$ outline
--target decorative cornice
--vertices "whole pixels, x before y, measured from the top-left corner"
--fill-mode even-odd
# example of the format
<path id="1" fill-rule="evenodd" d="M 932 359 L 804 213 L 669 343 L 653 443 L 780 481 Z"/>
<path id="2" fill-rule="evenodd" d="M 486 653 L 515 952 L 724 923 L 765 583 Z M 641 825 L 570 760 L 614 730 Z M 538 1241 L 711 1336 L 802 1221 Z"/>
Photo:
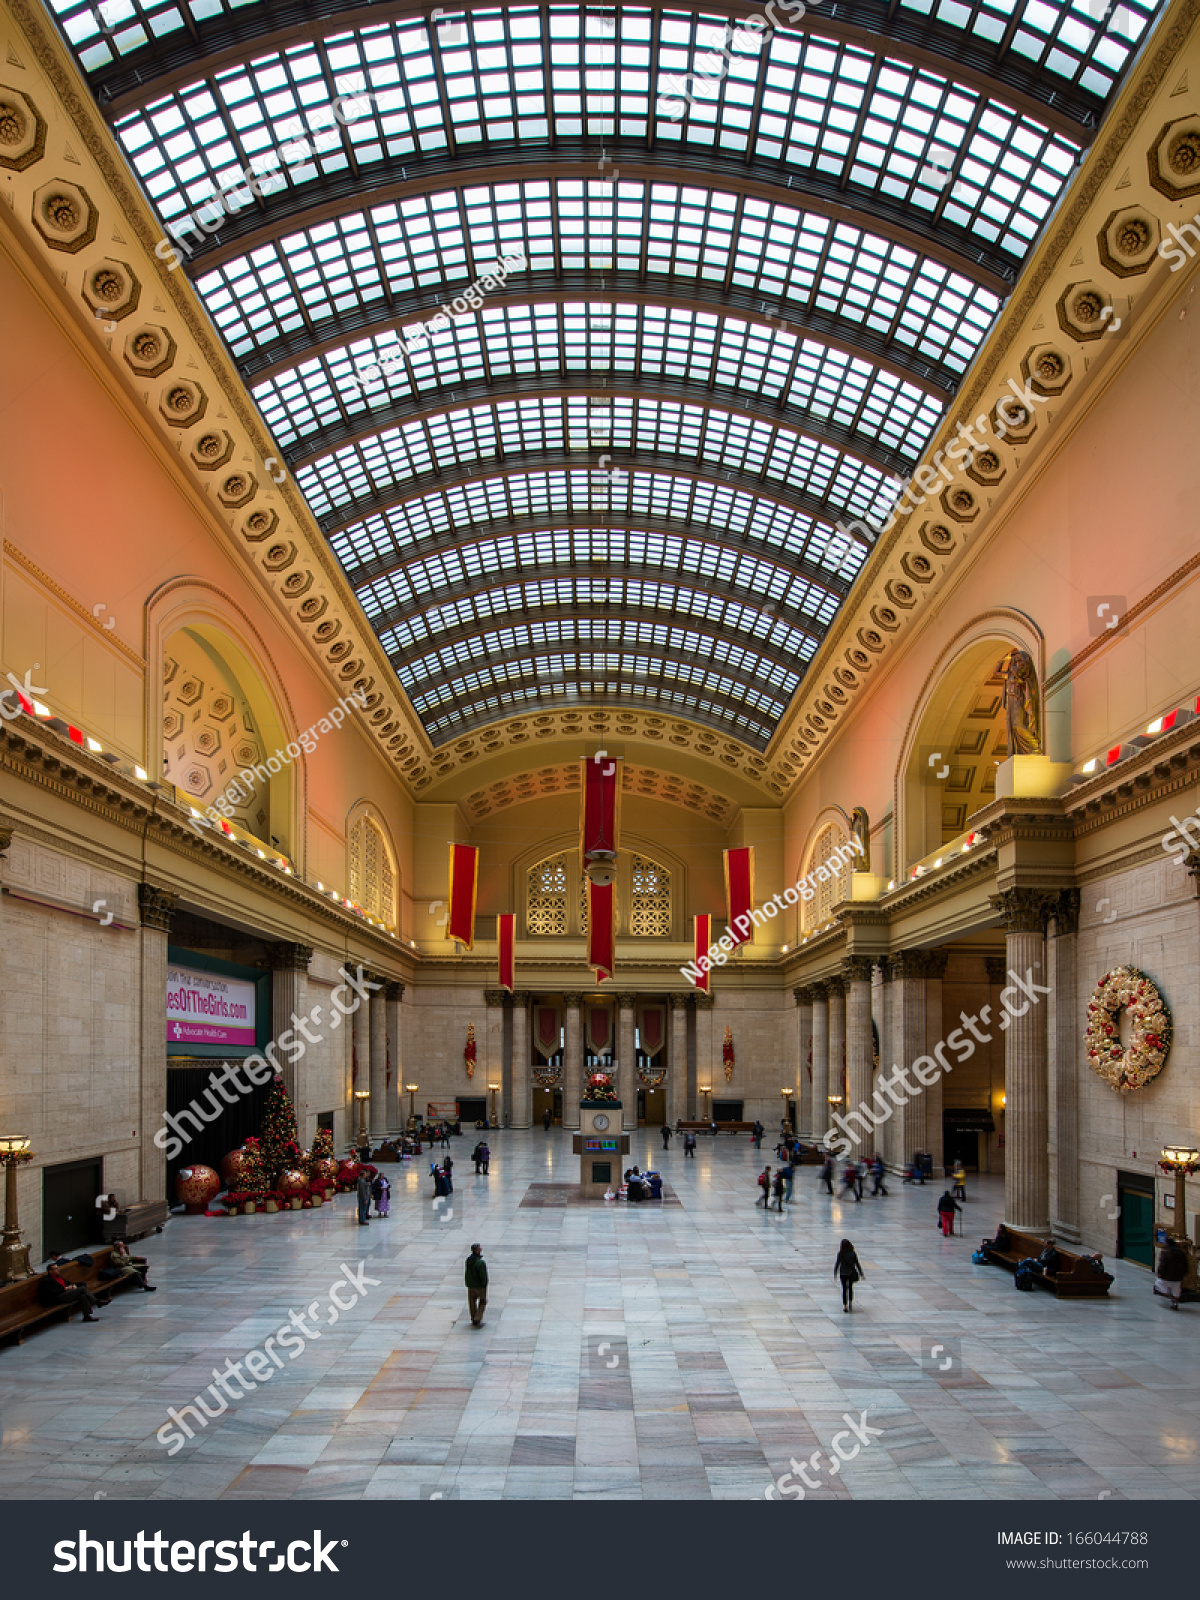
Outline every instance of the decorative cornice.
<path id="1" fill-rule="evenodd" d="M 94 613 L 89 611 L 17 546 L 5 539 L 3 543 L 4 554 L 20 566 L 42 586 L 49 591 L 81 621 L 109 646 L 119 652 L 142 671 L 146 670 L 146 661 L 111 630 L 107 630 Z"/>
<path id="2" fill-rule="evenodd" d="M 1039 887 L 1013 887 L 988 897 L 989 903 L 999 915 L 1008 934 L 1030 933 L 1044 934 L 1047 921 L 1054 913 L 1060 892 Z"/>
<path id="3" fill-rule="evenodd" d="M 847 957 L 842 962 L 841 976 L 847 985 L 858 983 L 871 984 L 874 960 L 866 956 L 856 955 Z"/>
<path id="4" fill-rule="evenodd" d="M 178 895 L 143 882 L 138 884 L 138 895 L 141 926 L 169 933 L 171 928 L 172 916 L 178 905 Z"/>
<path id="5" fill-rule="evenodd" d="M 1075 935 L 1078 931 L 1081 896 L 1079 888 L 1069 888 L 1061 891 L 1057 899 L 1053 914 L 1055 926 L 1055 938 Z"/>
<path id="6" fill-rule="evenodd" d="M 306 972 L 314 954 L 313 948 L 302 944 L 281 942 L 270 946 L 265 964 L 273 971 L 291 971 Z"/>

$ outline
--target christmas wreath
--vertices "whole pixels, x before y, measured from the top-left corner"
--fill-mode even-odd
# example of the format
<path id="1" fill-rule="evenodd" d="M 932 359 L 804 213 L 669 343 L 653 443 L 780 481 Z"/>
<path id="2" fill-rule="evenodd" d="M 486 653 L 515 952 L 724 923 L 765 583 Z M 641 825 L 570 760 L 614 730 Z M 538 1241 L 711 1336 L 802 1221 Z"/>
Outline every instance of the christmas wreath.
<path id="1" fill-rule="evenodd" d="M 1090 1067 L 1122 1094 L 1142 1087 L 1162 1069 L 1171 1043 L 1171 1019 L 1156 985 L 1138 968 L 1121 965 L 1105 974 L 1098 983 L 1088 1006 L 1085 1046 Z M 1131 1033 L 1128 1049 L 1121 1045 L 1118 1024 L 1121 1010 L 1129 1010 Z"/>

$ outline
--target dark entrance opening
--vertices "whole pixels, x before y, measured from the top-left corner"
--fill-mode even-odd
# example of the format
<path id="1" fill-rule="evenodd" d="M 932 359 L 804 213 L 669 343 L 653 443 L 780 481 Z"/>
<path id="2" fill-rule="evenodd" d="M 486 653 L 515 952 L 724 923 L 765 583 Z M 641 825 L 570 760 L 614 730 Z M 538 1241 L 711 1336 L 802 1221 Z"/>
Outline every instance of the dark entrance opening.
<path id="1" fill-rule="evenodd" d="M 1117 1256 L 1148 1268 L 1154 1268 L 1154 1223 L 1155 1205 L 1154 1182 L 1151 1177 L 1142 1174 L 1118 1171 L 1118 1217 Z"/>
<path id="2" fill-rule="evenodd" d="M 43 1172 L 43 1249 L 47 1256 L 54 1251 L 70 1252 L 98 1242 L 103 1234 L 100 1213 L 94 1202 L 102 1192 L 102 1161 L 84 1160 L 47 1167 Z"/>
<path id="3" fill-rule="evenodd" d="M 712 1119 L 717 1122 L 744 1120 L 743 1115 L 743 1100 L 714 1100 L 712 1106 Z"/>
<path id="4" fill-rule="evenodd" d="M 487 1118 L 487 1102 L 485 1097 L 461 1098 L 457 1100 L 459 1121 L 463 1124 L 471 1126 L 478 1122 L 485 1122 Z"/>
<path id="5" fill-rule="evenodd" d="M 240 1148 L 247 1137 L 259 1135 L 270 1084 L 253 1085 L 243 1073 L 235 1081 L 246 1086 L 246 1093 L 237 1094 L 232 1083 L 226 1086 L 234 1102 L 228 1105 L 210 1080 L 222 1074 L 225 1062 L 209 1059 L 201 1065 L 167 1065 L 167 1110 L 180 1119 L 181 1135 L 189 1141 L 167 1163 L 167 1198 L 174 1201 L 174 1179 L 178 1169 L 199 1163 L 219 1171 L 224 1156 Z"/>

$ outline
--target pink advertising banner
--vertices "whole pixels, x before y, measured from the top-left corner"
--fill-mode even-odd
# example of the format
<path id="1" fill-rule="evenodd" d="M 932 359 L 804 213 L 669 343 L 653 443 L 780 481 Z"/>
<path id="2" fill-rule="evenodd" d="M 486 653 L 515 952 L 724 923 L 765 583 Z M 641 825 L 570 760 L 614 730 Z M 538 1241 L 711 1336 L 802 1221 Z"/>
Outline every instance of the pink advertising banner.
<path id="1" fill-rule="evenodd" d="M 173 965 L 168 967 L 166 1005 L 167 1040 L 169 1044 L 193 1043 L 253 1047 L 255 1043 L 255 983 Z"/>

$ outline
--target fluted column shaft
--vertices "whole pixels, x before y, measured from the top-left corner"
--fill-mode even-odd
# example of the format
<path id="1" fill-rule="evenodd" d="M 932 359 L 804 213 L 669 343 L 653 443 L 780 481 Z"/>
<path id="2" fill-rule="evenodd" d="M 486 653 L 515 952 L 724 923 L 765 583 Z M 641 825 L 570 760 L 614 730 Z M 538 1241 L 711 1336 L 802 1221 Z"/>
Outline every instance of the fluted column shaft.
<path id="1" fill-rule="evenodd" d="M 815 984 L 813 988 L 812 1050 L 813 1060 L 812 1093 L 812 1137 L 819 1142 L 830 1127 L 828 1098 L 829 1090 L 829 1002 L 825 984 Z"/>
<path id="2" fill-rule="evenodd" d="M 386 1045 L 385 1070 L 385 1112 L 384 1131 L 389 1134 L 401 1132 L 404 1126 L 404 1110 L 401 1099 L 404 1075 L 401 1002 L 406 985 L 390 980 L 384 989 Z M 387 1068 L 390 1064 L 390 1082 L 387 1078 Z"/>
<path id="3" fill-rule="evenodd" d="M 172 914 L 177 904 L 177 896 L 145 884 L 139 884 L 141 1013 L 140 1065 L 140 1201 L 165 1199 L 166 1162 L 161 1148 L 153 1142 L 168 1105 L 164 1040 L 164 998 L 167 988 L 168 945 Z"/>
<path id="4" fill-rule="evenodd" d="M 811 1138 L 814 1132 L 813 1115 L 813 1092 L 810 1074 L 813 1032 L 813 993 L 810 987 L 801 987 L 793 990 L 797 1005 L 798 1027 L 798 1055 L 796 1125 L 798 1136 Z"/>
<path id="5" fill-rule="evenodd" d="M 898 1049 L 898 1064 L 905 1072 L 904 1082 L 910 1085 L 908 1095 L 898 1107 L 893 1119 L 897 1125 L 896 1156 L 901 1165 L 912 1161 L 916 1153 L 928 1151 L 926 1139 L 926 1090 L 909 1070 L 925 1053 L 926 1031 L 926 985 L 924 952 L 900 951 L 894 959 L 893 1002 L 895 1008 L 894 1039 Z"/>
<path id="6" fill-rule="evenodd" d="M 1049 946 L 1050 983 L 1053 991 L 1050 997 L 1050 1079 L 1053 1086 L 1053 1120 L 1052 1135 L 1054 1155 L 1051 1219 L 1054 1235 L 1072 1243 L 1080 1242 L 1077 1023 L 1075 1000 L 1077 971 L 1077 936 L 1080 893 L 1076 889 L 1062 892 L 1055 912 L 1054 937 Z"/>
<path id="7" fill-rule="evenodd" d="M 368 1109 L 370 1134 L 373 1141 L 381 1141 L 388 1131 L 387 1044 L 387 1018 L 385 985 L 371 992 L 369 1003 L 369 1086 L 371 1093 Z M 380 983 L 377 973 L 372 979 Z"/>
<path id="8" fill-rule="evenodd" d="M 690 1120 L 687 1108 L 688 1078 L 687 1022 L 689 997 L 685 994 L 672 994 L 670 998 L 671 1014 L 667 1085 L 667 1122 L 673 1129 L 677 1120 Z"/>
<path id="9" fill-rule="evenodd" d="M 881 1033 L 880 1068 L 876 1075 L 874 1109 L 878 1112 L 886 1109 L 889 1101 L 880 1086 L 891 1077 L 894 1067 L 899 1061 L 901 1052 L 897 1040 L 897 1014 L 894 958 L 889 957 L 881 961 Z M 890 1170 L 897 1170 L 902 1164 L 901 1129 L 894 1113 L 878 1127 L 877 1146 Z"/>
<path id="10" fill-rule="evenodd" d="M 636 1069 L 634 995 L 630 993 L 620 993 L 617 998 L 618 1002 L 616 1053 L 618 1066 L 617 1091 L 624 1107 L 624 1123 L 627 1128 L 635 1128 L 637 1123 L 637 1096 L 639 1085 Z"/>
<path id="11" fill-rule="evenodd" d="M 830 1097 L 845 1097 L 846 1029 L 846 987 L 841 977 L 837 976 L 826 981 L 828 996 L 828 1067 L 827 1092 Z M 845 1109 L 843 1105 L 834 1109 Z"/>
<path id="12" fill-rule="evenodd" d="M 931 1155 L 934 1178 L 942 1178 L 944 1165 L 944 1077 L 940 1062 L 934 1053 L 944 1038 L 943 1003 L 943 979 L 948 959 L 946 951 L 935 950 L 928 953 L 925 993 L 925 1030 L 924 1053 L 929 1060 L 930 1081 L 925 1088 L 925 1150 Z M 942 1056 L 950 1060 L 943 1049 Z"/>
<path id="13" fill-rule="evenodd" d="M 1048 1088 L 1048 1007 L 1036 1004 L 1011 987 L 1001 991 L 1001 1004 L 1007 995 L 1013 1004 L 1005 1037 L 1006 1141 L 1005 1220 L 1010 1227 L 1042 1236 L 1049 1233 Z M 1045 918 L 1053 903 L 1044 891 L 1017 888 L 993 897 L 1005 921 L 1007 970 L 1025 979 L 1027 972 L 1035 983 L 1045 983 Z"/>
<path id="14" fill-rule="evenodd" d="M 856 956 L 844 962 L 843 973 L 846 984 L 846 1046 L 847 1076 L 846 1113 L 857 1112 L 861 1106 L 870 1107 L 873 1092 L 872 1067 L 871 960 Z M 857 1152 L 860 1159 L 874 1152 L 875 1142 L 873 1134 L 865 1134 Z"/>
<path id="15" fill-rule="evenodd" d="M 516 992 L 513 997 L 511 1092 L 511 1126 L 515 1128 L 529 1128 L 532 1124 L 532 1083 L 530 1053 L 529 1008 L 530 996 L 528 992 Z"/>
<path id="16" fill-rule="evenodd" d="M 580 1125 L 579 1103 L 583 1093 L 583 1067 L 584 1061 L 582 1011 L 582 994 L 568 992 L 565 996 L 564 1039 L 564 1067 L 562 1124 L 564 1128 L 578 1129 Z"/>

